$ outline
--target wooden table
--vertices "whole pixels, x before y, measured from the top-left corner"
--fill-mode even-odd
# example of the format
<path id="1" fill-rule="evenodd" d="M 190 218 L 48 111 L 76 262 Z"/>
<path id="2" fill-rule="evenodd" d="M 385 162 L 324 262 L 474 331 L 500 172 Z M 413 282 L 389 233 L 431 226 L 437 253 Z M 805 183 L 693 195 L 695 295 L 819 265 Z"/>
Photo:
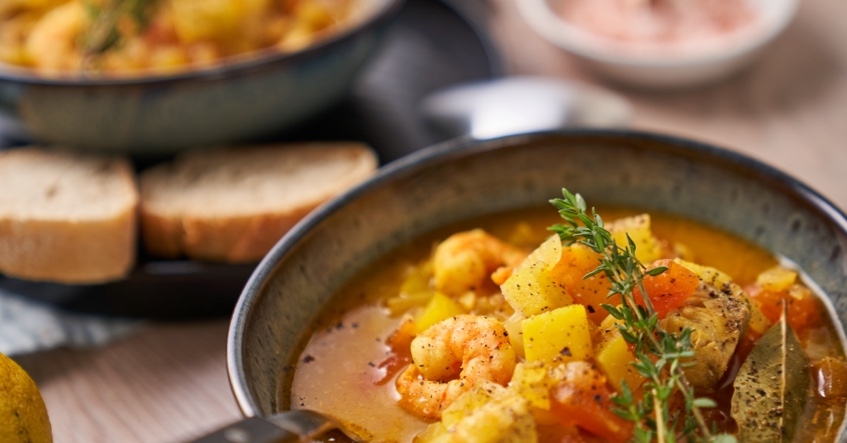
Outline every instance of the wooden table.
<path id="1" fill-rule="evenodd" d="M 738 150 L 797 176 L 842 208 L 847 208 L 847 29 L 843 24 L 847 5 L 843 0 L 817 0 L 802 2 L 796 21 L 755 67 L 724 83 L 694 91 L 660 94 L 620 90 L 633 104 L 635 112 L 634 127 L 694 138 Z M 85 350 L 60 350 L 21 357 L 20 361 L 41 387 L 51 418 L 56 442 L 178 442 L 241 417 L 231 393 L 225 369 L 225 347 L 228 319 L 201 322 L 154 324 L 125 340 L 100 348 Z M 495 40 L 506 61 L 508 73 L 557 76 L 587 83 L 598 83 L 561 52 L 538 38 L 521 20 L 513 0 L 489 0 L 491 9 L 490 26 Z"/>

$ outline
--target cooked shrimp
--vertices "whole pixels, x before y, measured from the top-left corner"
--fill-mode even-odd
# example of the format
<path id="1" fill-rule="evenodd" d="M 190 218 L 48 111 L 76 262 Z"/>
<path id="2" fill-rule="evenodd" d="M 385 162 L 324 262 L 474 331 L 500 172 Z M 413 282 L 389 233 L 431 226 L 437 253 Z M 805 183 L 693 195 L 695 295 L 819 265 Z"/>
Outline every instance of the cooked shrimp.
<path id="1" fill-rule="evenodd" d="M 71 1 L 53 9 L 42 17 L 33 27 L 25 43 L 25 47 L 30 61 L 35 67 L 50 70 L 72 70 L 80 68 L 81 56 L 76 46 L 78 39 L 84 28 L 86 19 L 84 7 L 81 2 Z"/>
<path id="2" fill-rule="evenodd" d="M 477 289 L 491 283 L 492 273 L 499 270 L 498 275 L 503 276 L 503 268 L 509 269 L 520 263 L 527 256 L 526 252 L 502 241 L 480 229 L 475 229 L 452 235 L 438 245 L 435 251 L 433 261 L 434 281 L 436 289 L 450 296 L 458 296 Z"/>
<path id="3" fill-rule="evenodd" d="M 435 324 L 417 336 L 411 343 L 412 364 L 397 378 L 396 385 L 400 397 L 400 405 L 411 412 L 427 418 L 438 419 L 443 410 L 462 394 L 486 381 L 504 385 L 510 381 L 516 362 L 516 356 L 503 325 L 495 319 L 480 316 L 460 315 Z"/>

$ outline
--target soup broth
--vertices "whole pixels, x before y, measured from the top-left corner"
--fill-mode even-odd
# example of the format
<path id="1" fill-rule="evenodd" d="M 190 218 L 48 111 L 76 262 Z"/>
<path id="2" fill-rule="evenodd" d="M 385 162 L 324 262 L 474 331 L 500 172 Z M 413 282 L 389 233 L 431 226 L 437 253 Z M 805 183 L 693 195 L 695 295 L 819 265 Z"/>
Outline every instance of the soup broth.
<path id="1" fill-rule="evenodd" d="M 449 226 L 403 246 L 371 266 L 337 293 L 334 304 L 326 308 L 309 341 L 304 346 L 290 379 L 291 398 L 281 398 L 279 403 L 290 407 L 311 409 L 333 416 L 373 441 L 409 442 L 439 419 L 401 405 L 396 381 L 407 363 L 396 358 L 397 336 L 407 318 L 420 318 L 428 300 L 401 297 L 416 280 L 412 277 L 430 265 L 435 248 L 453 234 L 478 229 L 516 248 L 531 252 L 551 235 L 548 226 L 562 222 L 555 210 L 546 207 L 489 216 Z M 719 230 L 670 215 L 651 213 L 652 235 L 664 242 L 665 252 L 727 273 L 737 285 L 755 292 L 762 273 L 777 266 L 780 262 L 772 253 Z M 818 297 L 812 297 L 813 309 L 822 321 L 804 326 L 798 333 L 812 367 L 813 384 L 795 441 L 833 441 L 843 421 L 845 398 L 840 395 L 844 387 L 831 387 L 846 380 L 835 380 L 844 366 L 843 344 L 827 308 Z M 740 343 L 729 362 L 726 371 L 709 393 L 719 406 L 706 411 L 707 418 L 721 431 L 736 432 L 736 425 L 729 415 L 732 381 L 749 349 Z M 507 323 L 512 310 L 503 304 L 498 285 L 474 287 L 476 298 L 466 294 L 452 297 L 459 305 L 471 306 Z M 637 215 L 638 211 L 616 208 L 599 208 L 599 212 L 606 221 Z M 591 305 L 588 310 L 592 328 L 599 328 L 605 312 Z M 597 436 L 578 428 L 577 436 L 582 439 L 562 440 L 561 433 L 552 433 L 561 441 L 599 441 Z M 836 364 L 835 371 L 813 366 L 826 357 L 829 365 Z M 538 432 L 539 441 L 551 440 L 541 426 Z M 519 364 L 528 357 L 518 350 L 516 358 Z M 428 281 L 419 284 L 433 285 L 431 275 Z M 481 302 L 492 306 L 480 308 Z M 508 337 L 515 344 L 513 334 Z"/>

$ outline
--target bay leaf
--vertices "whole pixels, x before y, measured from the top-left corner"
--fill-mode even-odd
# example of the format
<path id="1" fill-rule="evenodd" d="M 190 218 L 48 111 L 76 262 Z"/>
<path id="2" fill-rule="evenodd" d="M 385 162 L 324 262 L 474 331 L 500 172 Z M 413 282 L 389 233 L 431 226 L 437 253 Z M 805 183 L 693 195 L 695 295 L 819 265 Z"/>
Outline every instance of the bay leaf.
<path id="1" fill-rule="evenodd" d="M 796 334 L 788 324 L 784 314 L 780 321 L 768 330 L 757 343 L 741 367 L 734 382 L 734 393 L 731 405 L 731 414 L 739 428 L 739 441 L 755 443 L 760 442 L 791 442 L 799 419 L 802 415 L 808 398 L 811 380 L 808 362 Z"/>

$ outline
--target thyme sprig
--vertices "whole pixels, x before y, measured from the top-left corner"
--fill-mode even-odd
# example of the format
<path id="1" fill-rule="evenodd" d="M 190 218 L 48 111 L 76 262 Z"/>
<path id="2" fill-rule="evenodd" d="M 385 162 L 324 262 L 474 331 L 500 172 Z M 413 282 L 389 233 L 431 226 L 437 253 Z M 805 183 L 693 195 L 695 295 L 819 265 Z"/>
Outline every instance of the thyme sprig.
<path id="1" fill-rule="evenodd" d="M 716 406 L 712 399 L 696 397 L 686 378 L 682 369 L 691 364 L 694 353 L 691 343 L 691 330 L 686 328 L 677 334 L 665 331 L 659 323 L 659 318 L 648 297 L 641 297 L 643 305 L 636 301 L 633 291 L 637 288 L 641 294 L 647 294 L 642 283 L 645 277 L 658 275 L 666 271 L 667 267 L 656 267 L 648 270 L 635 256 L 636 245 L 628 235 L 625 247 L 618 245 L 593 207 L 589 216 L 586 202 L 581 196 L 563 189 L 563 197 L 549 200 L 558 210 L 565 223 L 551 226 L 550 230 L 557 233 L 565 244 L 581 243 L 601 255 L 600 264 L 584 278 L 599 274 L 605 275 L 611 283 L 609 297 L 620 295 L 623 303 L 619 306 L 602 305 L 618 322 L 617 327 L 625 340 L 635 346 L 635 368 L 646 380 L 643 386 L 644 395 L 638 398 L 624 381 L 621 393 L 614 397 L 618 415 L 635 423 L 634 437 L 637 442 L 717 441 L 727 441 L 727 435 L 714 436 L 699 409 Z M 677 392 L 682 395 L 684 409 L 673 411 L 671 405 L 672 396 Z"/>
<path id="2" fill-rule="evenodd" d="M 100 56 L 117 47 L 125 40 L 126 29 L 122 29 L 121 22 L 128 18 L 133 25 L 136 32 L 140 32 L 147 28 L 152 16 L 155 0 L 88 0 L 85 5 L 89 20 L 89 24 L 81 35 L 80 42 L 83 64 L 83 68 L 92 66 Z"/>

